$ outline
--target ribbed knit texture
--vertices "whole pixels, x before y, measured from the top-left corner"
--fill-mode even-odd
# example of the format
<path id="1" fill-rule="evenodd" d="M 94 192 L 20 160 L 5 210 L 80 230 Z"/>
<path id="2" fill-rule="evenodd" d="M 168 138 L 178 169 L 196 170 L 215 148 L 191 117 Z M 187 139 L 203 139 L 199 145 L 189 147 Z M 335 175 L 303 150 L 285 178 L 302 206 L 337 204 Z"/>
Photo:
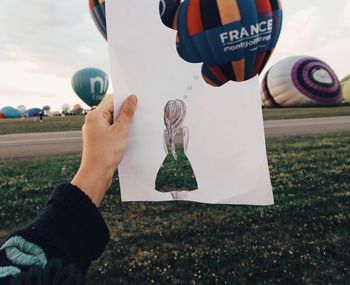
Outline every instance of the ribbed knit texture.
<path id="1" fill-rule="evenodd" d="M 70 184 L 64 184 L 57 187 L 50 200 L 47 207 L 36 221 L 31 225 L 13 235 L 12 238 L 17 237 L 40 247 L 44 252 L 48 261 L 55 259 L 60 260 L 64 266 L 73 265 L 80 272 L 85 275 L 88 268 L 93 260 L 97 259 L 103 251 L 109 240 L 109 233 L 108 228 L 98 210 L 89 197 L 77 187 Z M 18 266 L 24 273 L 30 271 L 30 268 L 19 264 L 14 264 L 5 256 L 4 251 L 0 251 L 0 267 L 13 266 Z M 10 245 L 16 250 L 20 252 L 21 248 L 27 248 L 22 244 L 16 249 L 16 241 Z M 0 279 L 0 284 L 8 284 L 2 283 L 5 279 Z"/>

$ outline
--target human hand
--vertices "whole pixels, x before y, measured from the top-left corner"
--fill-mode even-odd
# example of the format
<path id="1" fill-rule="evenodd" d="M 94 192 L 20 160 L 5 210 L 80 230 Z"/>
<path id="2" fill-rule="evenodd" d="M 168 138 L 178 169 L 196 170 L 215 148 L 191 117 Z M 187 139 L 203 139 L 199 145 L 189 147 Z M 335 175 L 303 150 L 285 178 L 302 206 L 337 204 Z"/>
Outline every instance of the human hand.
<path id="1" fill-rule="evenodd" d="M 77 173 L 73 179 L 72 184 L 78 187 L 89 196 L 94 203 L 98 207 L 102 201 L 105 194 L 111 185 L 113 176 L 123 157 L 127 147 L 129 127 L 136 109 L 137 101 L 137 96 L 131 96 L 123 103 L 119 115 L 113 124 L 113 110 L 114 108 L 112 103 L 100 106 L 95 110 L 91 112 L 86 116 L 83 128 L 83 151 L 81 165 Z"/>

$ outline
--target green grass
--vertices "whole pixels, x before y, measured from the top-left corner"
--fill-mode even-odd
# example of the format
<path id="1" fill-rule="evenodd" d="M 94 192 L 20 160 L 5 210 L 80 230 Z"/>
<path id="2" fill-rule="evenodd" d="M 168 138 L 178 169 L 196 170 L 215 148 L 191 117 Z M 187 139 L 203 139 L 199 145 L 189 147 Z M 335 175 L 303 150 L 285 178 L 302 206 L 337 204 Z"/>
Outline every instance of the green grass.
<path id="1" fill-rule="evenodd" d="M 176 151 L 177 157 L 176 161 L 170 151 L 160 168 L 155 182 L 155 189 L 160 192 L 166 192 L 189 191 L 194 191 L 198 190 L 198 184 L 193 170 L 190 162 L 185 154 L 183 149 L 183 145 L 178 145 Z"/>
<path id="2" fill-rule="evenodd" d="M 270 207 L 212 206 L 186 202 L 168 203 L 131 203 L 121 204 L 117 177 L 101 208 L 102 213 L 111 228 L 111 240 L 104 254 L 91 268 L 88 278 L 90 284 L 309 284 L 346 284 L 350 278 L 350 135 L 268 140 L 268 154 L 276 204 Z M 69 181 L 78 167 L 79 156 L 64 157 L 45 160 L 0 162 L 0 234 L 3 238 L 12 230 L 34 218 L 43 207 L 55 185 L 64 181 Z"/>
<path id="3" fill-rule="evenodd" d="M 62 117 L 44 118 L 44 122 L 41 124 L 38 118 L 36 121 L 32 118 L 22 119 L 4 119 L 0 120 L 0 134 L 11 134 L 26 133 L 45 132 L 66 131 L 81 130 L 82 126 L 84 122 L 84 116 L 72 116 L 68 117 Z"/>
<path id="4" fill-rule="evenodd" d="M 80 130 L 84 122 L 84 116 L 75 116 L 73 117 L 66 117 L 44 118 L 44 123 L 42 124 L 38 121 L 34 121 L 34 119 L 27 119 L 23 120 L 19 119 L 12 119 L 0 120 L 0 134 L 24 133 L 43 132 L 61 131 Z M 346 106 L 342 107 L 318 108 L 306 108 L 264 109 L 263 111 L 265 120 L 291 119 L 304 118 L 309 118 L 343 116 L 350 116 L 350 106 Z"/>

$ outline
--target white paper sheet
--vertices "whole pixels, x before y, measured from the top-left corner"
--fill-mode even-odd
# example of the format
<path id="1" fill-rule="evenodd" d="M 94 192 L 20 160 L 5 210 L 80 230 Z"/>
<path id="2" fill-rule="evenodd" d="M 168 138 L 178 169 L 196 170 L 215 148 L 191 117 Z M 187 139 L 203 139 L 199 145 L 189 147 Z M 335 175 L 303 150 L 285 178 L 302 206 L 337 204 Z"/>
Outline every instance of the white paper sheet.
<path id="1" fill-rule="evenodd" d="M 166 128 L 164 124 L 164 107 L 169 100 L 179 99 L 185 102 L 187 109 L 187 114 L 183 124 L 189 131 L 188 149 L 186 155 L 192 166 L 198 185 L 198 190 L 189 192 L 185 196 L 185 200 L 207 203 L 228 204 L 267 205 L 273 204 L 273 197 L 267 161 L 263 123 L 259 92 L 258 77 L 243 83 L 230 82 L 219 88 L 212 87 L 203 80 L 201 74 L 201 64 L 192 64 L 181 59 L 177 52 L 175 42 L 176 32 L 164 26 L 159 15 L 159 0 L 129 0 L 121 1 L 109 0 L 107 4 L 107 13 L 108 33 L 115 105 L 118 111 L 123 100 L 130 94 L 136 94 L 139 100 L 137 112 L 130 133 L 130 141 L 127 153 L 119 169 L 122 198 L 123 201 L 165 201 L 174 199 L 172 193 L 162 193 L 155 190 L 155 183 L 158 172 L 166 156 L 163 143 L 163 136 Z"/>

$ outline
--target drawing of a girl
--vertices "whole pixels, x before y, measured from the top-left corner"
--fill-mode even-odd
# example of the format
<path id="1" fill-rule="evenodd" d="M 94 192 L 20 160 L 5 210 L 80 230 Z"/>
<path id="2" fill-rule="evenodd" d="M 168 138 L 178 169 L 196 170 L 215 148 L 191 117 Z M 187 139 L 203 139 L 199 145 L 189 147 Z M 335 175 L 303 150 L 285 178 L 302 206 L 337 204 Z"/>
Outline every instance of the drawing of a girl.
<path id="1" fill-rule="evenodd" d="M 191 165 L 186 155 L 189 139 L 189 129 L 183 125 L 186 114 L 186 106 L 184 102 L 180 100 L 171 100 L 166 105 L 164 111 L 164 123 L 166 127 L 163 136 L 164 148 L 167 155 L 158 173 L 156 181 L 155 189 L 160 192 L 171 192 L 172 196 L 174 200 L 186 200 L 188 195 L 188 191 L 193 191 L 198 189 L 197 182 Z"/>

